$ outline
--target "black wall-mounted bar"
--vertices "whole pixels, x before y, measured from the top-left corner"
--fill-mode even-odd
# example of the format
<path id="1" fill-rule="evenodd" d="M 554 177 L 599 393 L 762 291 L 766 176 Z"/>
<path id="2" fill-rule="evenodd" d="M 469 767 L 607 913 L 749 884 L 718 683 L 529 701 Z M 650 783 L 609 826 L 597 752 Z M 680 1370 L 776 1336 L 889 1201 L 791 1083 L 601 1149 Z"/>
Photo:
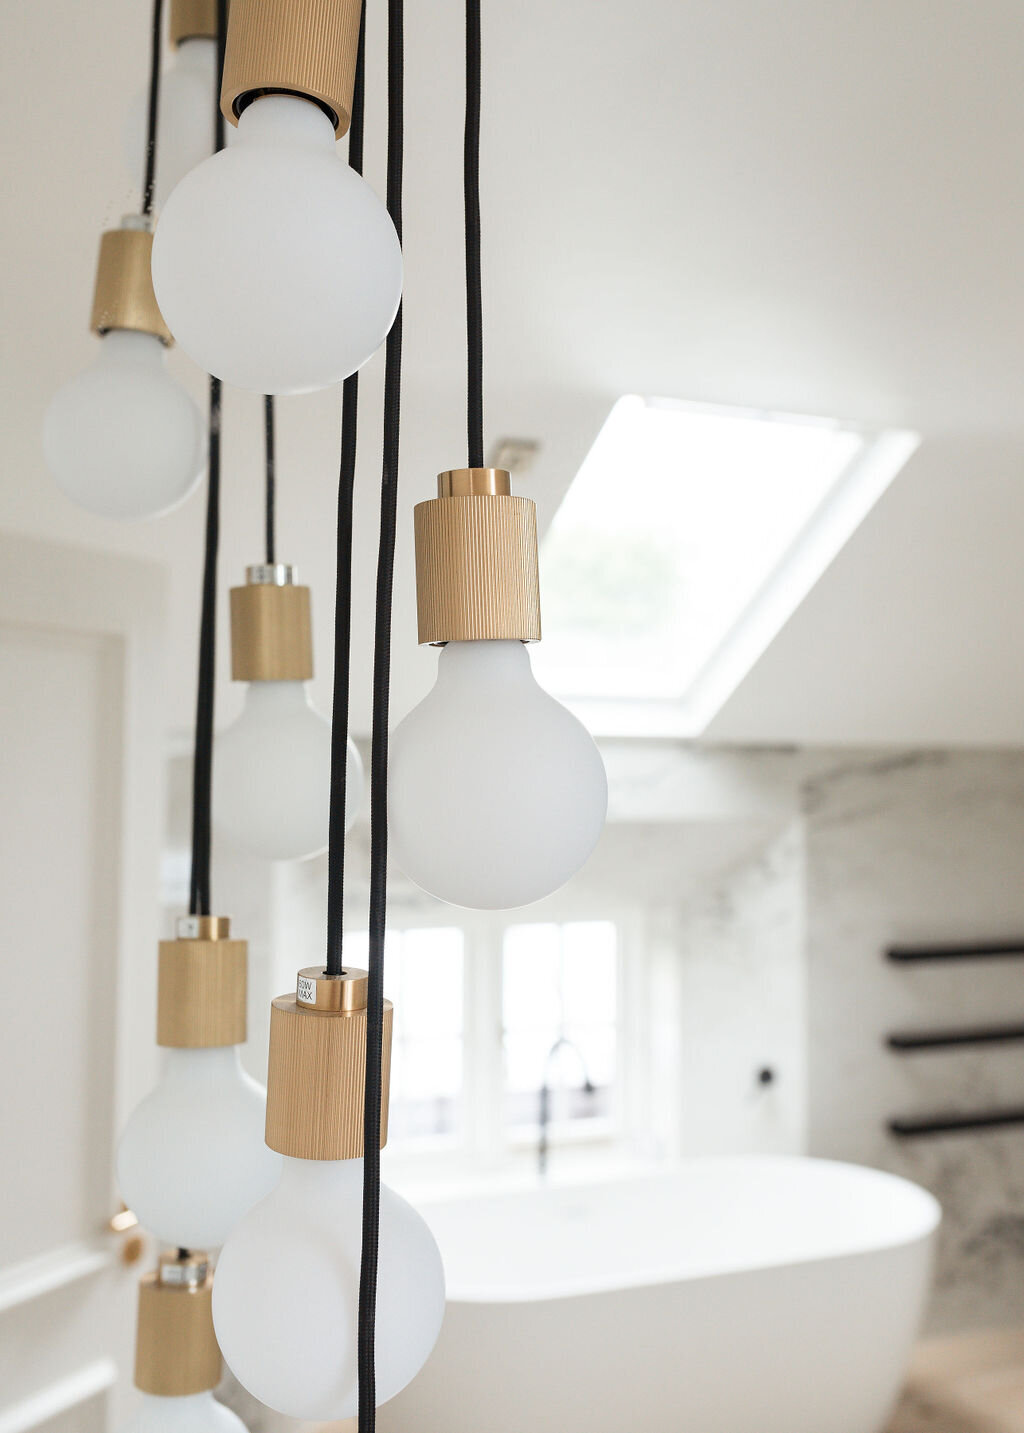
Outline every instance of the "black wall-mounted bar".
<path id="1" fill-rule="evenodd" d="M 886 959 L 895 963 L 915 963 L 1000 958 L 1024 958 L 1024 940 L 1008 941 L 997 942 L 918 946 L 894 946 L 887 949 Z"/>
<path id="2" fill-rule="evenodd" d="M 998 1026 L 951 1029 L 928 1032 L 903 1032 L 891 1034 L 886 1037 L 886 1045 L 894 1051 L 902 1053 L 923 1050 L 991 1044 L 1020 1042 L 1024 1041 L 1024 1024 L 1009 1024 Z"/>
<path id="3" fill-rule="evenodd" d="M 888 1133 L 901 1138 L 910 1138 L 948 1133 L 968 1132 L 991 1128 L 1019 1125 L 1024 1125 L 1024 1107 L 1012 1107 L 1000 1110 L 970 1114 L 953 1114 L 916 1118 L 893 1118 L 887 1122 Z"/>

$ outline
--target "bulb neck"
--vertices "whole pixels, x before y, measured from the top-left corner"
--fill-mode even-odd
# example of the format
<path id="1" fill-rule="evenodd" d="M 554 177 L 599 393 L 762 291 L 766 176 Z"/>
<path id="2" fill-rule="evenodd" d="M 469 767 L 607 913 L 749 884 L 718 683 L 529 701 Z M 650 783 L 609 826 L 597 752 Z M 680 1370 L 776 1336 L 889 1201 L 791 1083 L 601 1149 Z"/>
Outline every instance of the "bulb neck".
<path id="1" fill-rule="evenodd" d="M 247 718 L 272 721 L 280 717 L 313 709 L 305 682 L 293 680 L 250 681 L 246 691 L 245 702 L 245 714 Z"/>
<path id="2" fill-rule="evenodd" d="M 290 94 L 264 94 L 253 100 L 243 111 L 238 120 L 238 143 L 242 145 L 313 147 L 333 156 L 336 138 L 334 124 L 317 102 L 300 95 Z"/>
<path id="3" fill-rule="evenodd" d="M 280 1189 L 287 1190 L 300 1199 L 330 1198 L 337 1193 L 354 1187 L 361 1188 L 362 1180 L 363 1160 L 361 1156 L 340 1160 L 313 1160 L 289 1156 L 283 1156 Z"/>
<path id="4" fill-rule="evenodd" d="M 216 59 L 216 39 L 204 36 L 189 36 L 181 41 L 178 47 L 175 66 L 178 71 L 194 73 L 207 78 Z"/>
<path id="5" fill-rule="evenodd" d="M 499 640 L 485 641 L 450 641 L 440 653 L 438 668 L 438 685 L 458 690 L 465 687 L 468 698 L 484 681 L 491 690 L 496 686 L 521 689 L 524 684 L 536 685 L 527 649 L 523 642 L 516 640 Z"/>
<path id="6" fill-rule="evenodd" d="M 168 1087 L 193 1089 L 197 1086 L 209 1086 L 240 1075 L 242 1071 L 239 1046 L 232 1045 L 206 1048 L 170 1048 L 165 1050 L 161 1078 L 161 1083 Z"/>
<path id="7" fill-rule="evenodd" d="M 105 364 L 129 364 L 135 367 L 144 367 L 161 370 L 165 367 L 165 346 L 157 336 L 146 332 L 123 329 L 112 329 L 103 334 L 99 358 Z"/>

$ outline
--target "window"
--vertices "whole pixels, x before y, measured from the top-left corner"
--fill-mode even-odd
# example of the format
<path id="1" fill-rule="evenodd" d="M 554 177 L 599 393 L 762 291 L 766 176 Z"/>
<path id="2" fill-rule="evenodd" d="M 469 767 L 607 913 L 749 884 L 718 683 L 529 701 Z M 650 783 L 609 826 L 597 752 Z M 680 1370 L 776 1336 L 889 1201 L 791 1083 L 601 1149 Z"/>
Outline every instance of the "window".
<path id="1" fill-rule="evenodd" d="M 541 548 L 545 638 L 530 654 L 540 683 L 577 707 L 592 729 L 605 733 L 699 734 L 828 566 L 917 446 L 917 435 L 900 432 L 869 434 L 839 422 L 627 395 L 616 402 L 559 508 Z"/>
<path id="2" fill-rule="evenodd" d="M 395 1003 L 389 1141 L 392 1152 L 412 1157 L 427 1153 L 501 1163 L 538 1139 L 542 1088 L 546 1086 L 549 1142 L 595 1142 L 605 1146 L 623 1134 L 624 1010 L 622 968 L 623 925 L 614 919 L 533 922 L 470 916 L 465 925 L 389 927 L 385 957 L 385 995 Z M 367 934 L 363 932 L 346 936 L 346 951 L 354 964 L 366 964 Z"/>

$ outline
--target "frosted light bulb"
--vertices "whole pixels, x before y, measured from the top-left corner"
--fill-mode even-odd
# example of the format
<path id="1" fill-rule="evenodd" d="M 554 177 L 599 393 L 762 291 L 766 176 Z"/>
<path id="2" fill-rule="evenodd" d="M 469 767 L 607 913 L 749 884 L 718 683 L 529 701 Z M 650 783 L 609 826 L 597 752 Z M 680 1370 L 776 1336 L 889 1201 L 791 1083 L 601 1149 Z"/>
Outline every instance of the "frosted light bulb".
<path id="1" fill-rule="evenodd" d="M 215 817 L 218 828 L 240 850 L 266 860 L 305 859 L 327 848 L 328 841 L 331 754 L 331 726 L 310 704 L 305 684 L 297 681 L 253 681 L 248 686 L 243 714 L 217 738 L 216 760 Z M 358 811 L 363 787 L 362 762 L 354 743 L 348 742 L 346 828 L 350 828 Z"/>
<path id="2" fill-rule="evenodd" d="M 166 373 L 164 344 L 154 334 L 114 329 L 102 337 L 98 361 L 61 388 L 54 396 L 45 415 L 43 438 L 46 461 L 60 488 L 78 505 L 98 515 L 122 519 L 139 519 L 159 515 L 183 501 L 195 489 L 204 468 L 200 415 L 189 395 Z"/>
<path id="3" fill-rule="evenodd" d="M 180 346 L 205 370 L 238 387 L 268 394 L 298 393 L 334 385 L 358 369 L 383 342 L 394 320 L 401 294 L 402 264 L 400 245 L 388 213 L 371 187 L 337 155 L 333 122 L 315 103 L 291 95 L 266 95 L 252 102 L 240 115 L 236 142 L 189 173 L 168 198 L 157 227 L 153 252 L 153 281 L 160 310 Z"/>
<path id="4" fill-rule="evenodd" d="M 213 1291 L 214 1327 L 225 1359 L 235 1376 L 252 1395 L 275 1410 L 297 1418 L 327 1420 L 350 1418 L 357 1413 L 357 1322 L 362 1200 L 362 1160 L 316 1161 L 285 1157 L 280 1185 L 238 1224 L 220 1255 Z M 377 1404 L 392 1398 L 413 1379 L 432 1351 L 442 1323 L 445 1298 L 443 1267 L 437 1245 L 423 1218 L 407 1203 L 388 1188 L 381 1188 L 376 1350 Z"/>
<path id="5" fill-rule="evenodd" d="M 158 212 L 166 198 L 185 175 L 211 155 L 213 147 L 212 97 L 215 93 L 216 40 L 204 37 L 189 37 L 179 44 L 170 67 L 161 74 L 158 107 L 158 135 L 155 201 Z M 144 173 L 148 111 L 148 93 L 141 90 L 131 105 L 125 127 L 125 157 L 131 177 L 138 181 Z"/>
<path id="6" fill-rule="evenodd" d="M 141 1225 L 164 1244 L 191 1249 L 209 1249 L 221 1246 L 241 1216 L 274 1185 L 281 1161 L 264 1143 L 265 1101 L 264 1089 L 243 1071 L 236 1045 L 213 1048 L 166 1049 L 163 1073 L 157 1087 L 136 1107 L 121 1136 L 117 1159 L 117 1178 L 123 1202 L 137 1214 Z"/>
<path id="7" fill-rule="evenodd" d="M 167 1397 L 148 1394 L 142 1395 L 142 1403 L 135 1415 L 121 1428 L 121 1433 L 246 1433 L 245 1426 L 236 1414 L 215 1400 L 210 1391 L 197 1394 L 177 1397 Z"/>
<path id="8" fill-rule="evenodd" d="M 389 830 L 395 862 L 420 888 L 452 904 L 479 909 L 507 909 L 535 902 L 557 890 L 583 865 L 601 834 L 607 808 L 607 781 L 597 746 L 581 723 L 535 683 L 526 646 L 518 641 L 457 641 L 441 650 L 436 687 L 396 728 L 390 747 Z"/>

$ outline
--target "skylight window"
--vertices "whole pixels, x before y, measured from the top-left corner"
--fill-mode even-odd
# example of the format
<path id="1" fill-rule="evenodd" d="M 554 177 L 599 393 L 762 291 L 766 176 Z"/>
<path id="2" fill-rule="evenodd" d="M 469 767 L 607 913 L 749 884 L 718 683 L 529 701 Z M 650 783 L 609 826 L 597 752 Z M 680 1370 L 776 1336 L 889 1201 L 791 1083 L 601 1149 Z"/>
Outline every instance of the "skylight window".
<path id="1" fill-rule="evenodd" d="M 646 726 L 687 734 L 700 730 L 810 589 L 918 443 L 911 433 L 871 435 L 839 422 L 714 407 L 629 395 L 617 401 L 552 522 L 541 551 L 545 639 L 532 653 L 538 677 L 552 692 L 581 706 L 598 730 L 636 729 L 638 704 L 647 707 Z"/>

